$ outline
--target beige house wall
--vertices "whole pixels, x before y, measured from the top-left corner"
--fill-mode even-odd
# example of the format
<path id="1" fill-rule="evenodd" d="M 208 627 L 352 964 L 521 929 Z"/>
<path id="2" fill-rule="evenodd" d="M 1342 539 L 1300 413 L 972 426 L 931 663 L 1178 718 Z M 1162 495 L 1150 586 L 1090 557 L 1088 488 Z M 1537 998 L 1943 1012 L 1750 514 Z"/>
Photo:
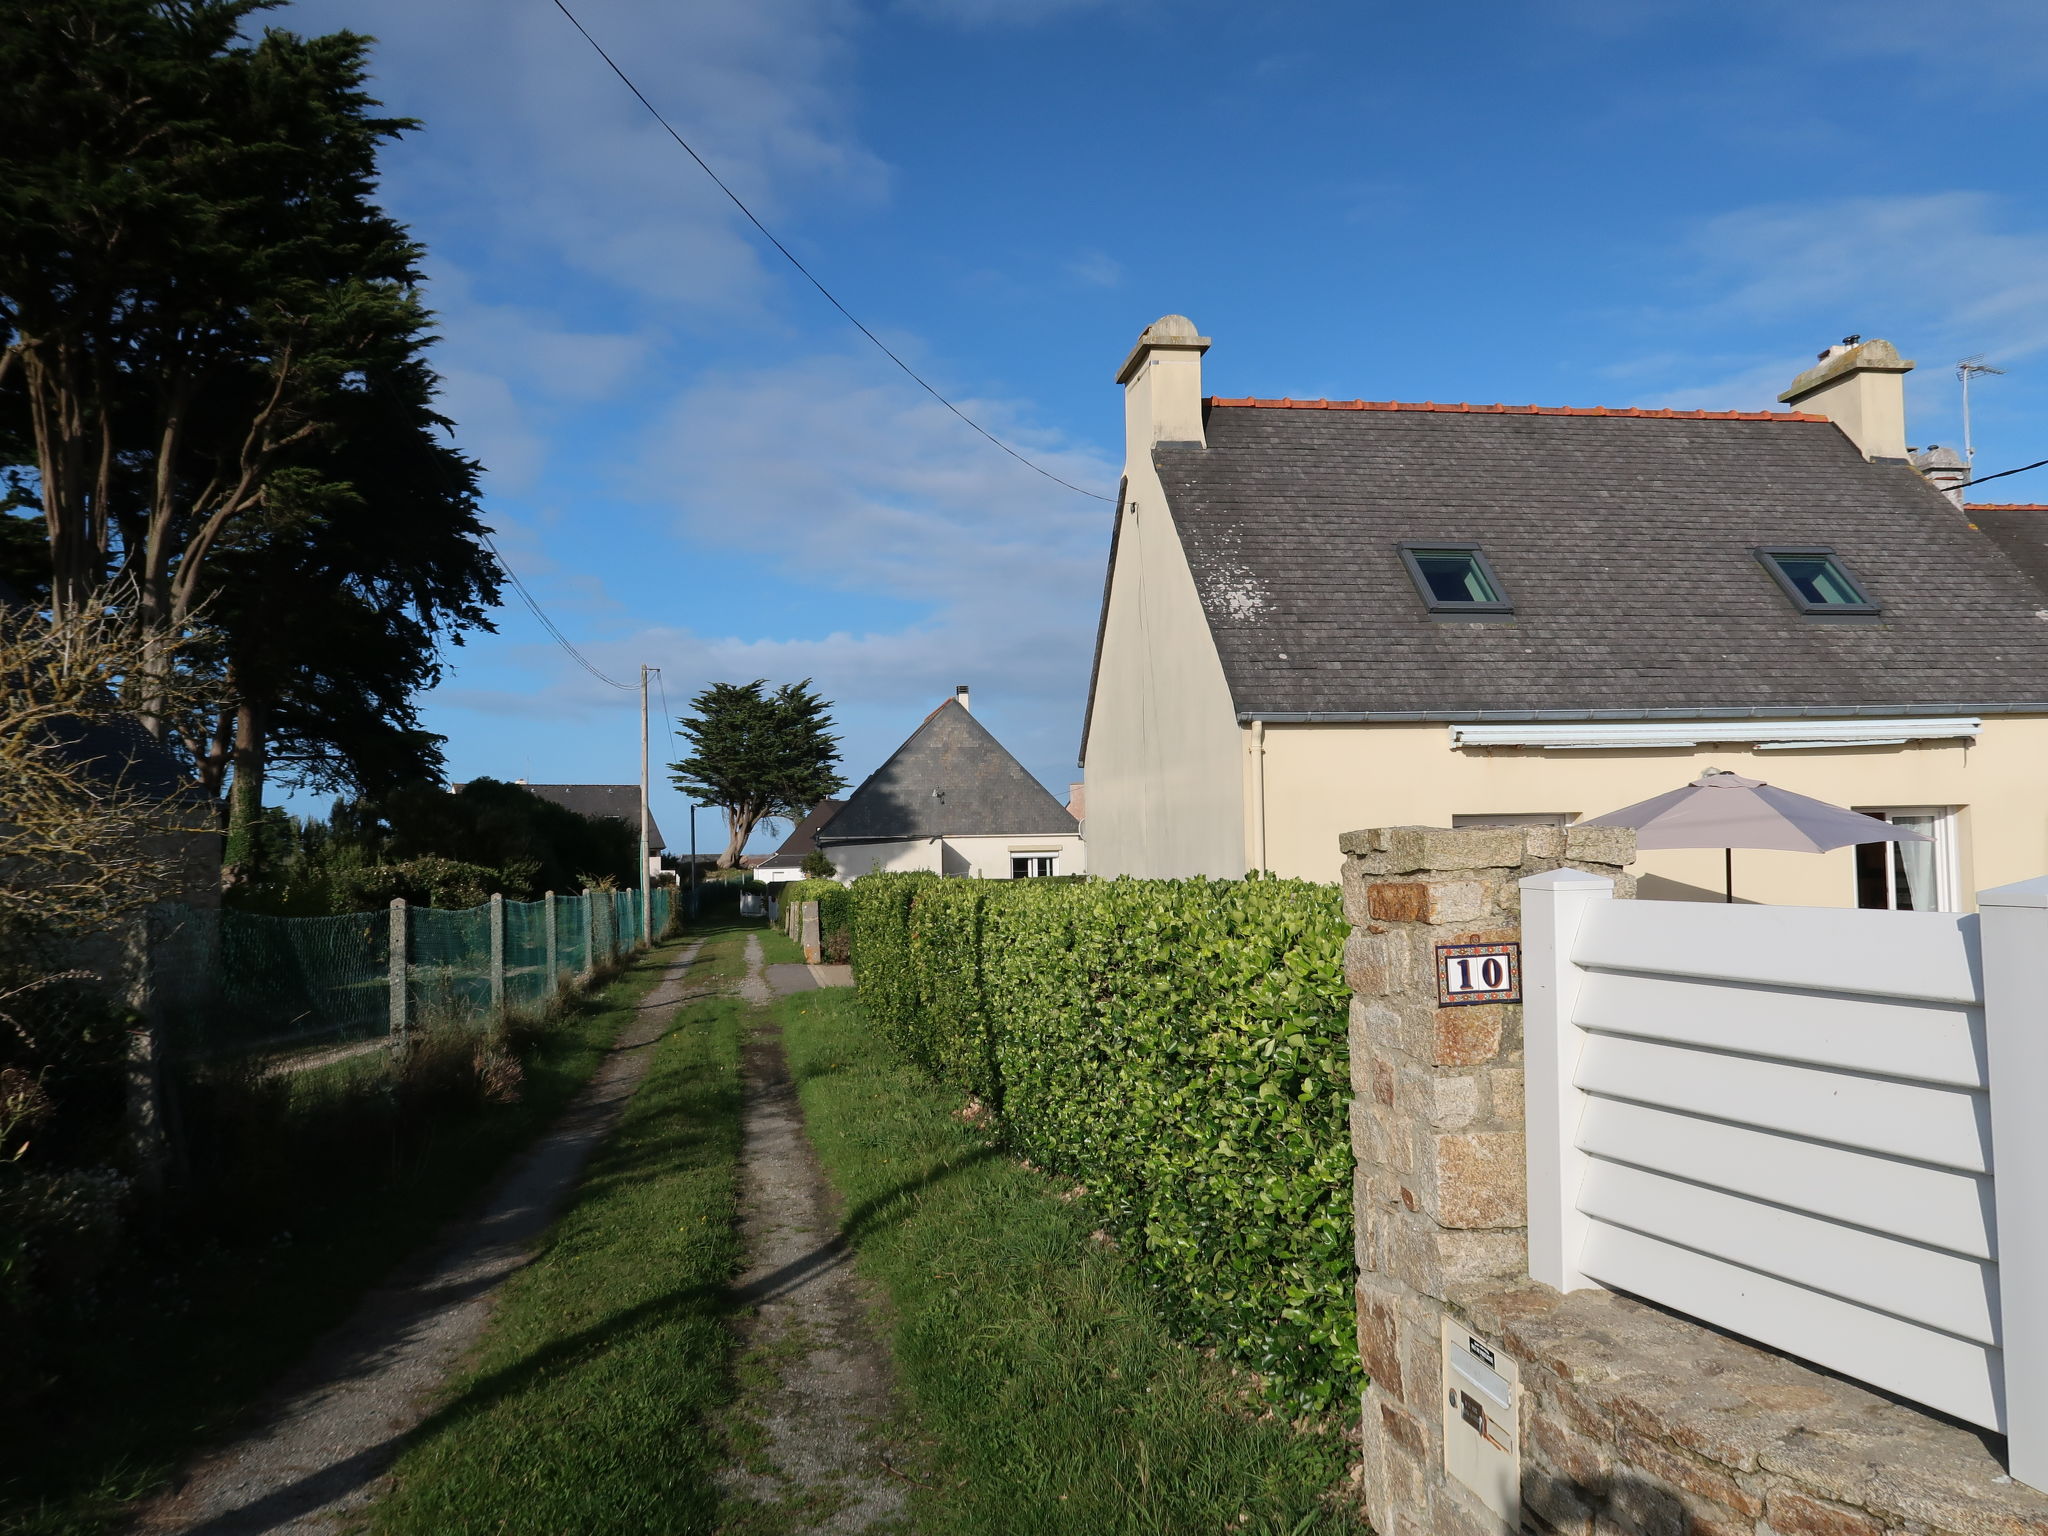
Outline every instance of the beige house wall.
<path id="1" fill-rule="evenodd" d="M 1359 826 L 1451 826 L 1457 816 L 1559 813 L 1591 817 L 1678 787 L 1710 768 L 1730 770 L 1839 805 L 1863 808 L 1955 807 L 1955 906 L 1969 911 L 1974 891 L 2048 872 L 2048 717 L 1992 716 L 1975 739 L 1821 751 L 1760 751 L 1742 744 L 1663 749 L 1549 750 L 1522 748 L 1453 748 L 1445 724 L 1339 725 L 1269 724 L 1264 729 L 1264 815 L 1269 865 L 1276 873 L 1329 882 L 1339 878 L 1338 836 Z M 1847 907 L 1856 905 L 1853 852 L 1844 848 L 1824 855 L 1738 850 L 1734 856 L 1736 897 L 1775 904 Z M 1723 869 L 1719 850 L 1642 851 L 1635 866 L 1645 899 L 1721 899 Z M 1240 726 L 1240 748 L 1251 780 L 1253 728 Z M 1247 808 L 1248 842 L 1257 805 Z"/>
<path id="2" fill-rule="evenodd" d="M 1084 745 L 1086 835 L 1090 873 L 1105 875 L 1240 877 L 1245 871 L 1240 752 L 1234 707 L 1187 560 L 1150 455 L 1153 442 L 1202 440 L 1200 351 L 1186 347 L 1148 348 L 1142 340 L 1120 379 L 1126 386 L 1126 483 L 1105 608 L 1099 663 Z"/>

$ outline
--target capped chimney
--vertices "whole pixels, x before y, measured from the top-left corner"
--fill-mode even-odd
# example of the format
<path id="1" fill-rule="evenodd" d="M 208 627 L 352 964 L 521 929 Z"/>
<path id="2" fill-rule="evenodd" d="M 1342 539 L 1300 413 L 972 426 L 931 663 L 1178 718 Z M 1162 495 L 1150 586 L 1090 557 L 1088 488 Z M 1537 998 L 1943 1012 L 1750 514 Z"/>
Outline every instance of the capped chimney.
<path id="1" fill-rule="evenodd" d="M 1941 492 L 1959 509 L 1963 504 L 1963 492 L 1970 479 L 1970 469 L 1964 456 L 1954 448 L 1930 443 L 1925 449 L 1912 454 L 1911 463 L 1931 485 Z"/>
<path id="2" fill-rule="evenodd" d="M 1903 400 L 1903 375 L 1916 365 L 1901 358 L 1890 342 L 1852 336 L 1822 352 L 1816 365 L 1799 375 L 1778 399 L 1797 410 L 1826 416 L 1836 423 L 1870 462 L 1901 464 L 1908 463 Z"/>
<path id="3" fill-rule="evenodd" d="M 969 685 L 962 684 L 956 686 L 953 698 L 962 708 L 971 712 L 971 705 Z"/>
<path id="4" fill-rule="evenodd" d="M 1149 462 L 1152 447 L 1159 443 L 1189 443 L 1205 447 L 1201 358 L 1211 344 L 1185 315 L 1169 314 L 1148 325 L 1118 371 L 1116 381 L 1126 387 L 1127 462 Z"/>

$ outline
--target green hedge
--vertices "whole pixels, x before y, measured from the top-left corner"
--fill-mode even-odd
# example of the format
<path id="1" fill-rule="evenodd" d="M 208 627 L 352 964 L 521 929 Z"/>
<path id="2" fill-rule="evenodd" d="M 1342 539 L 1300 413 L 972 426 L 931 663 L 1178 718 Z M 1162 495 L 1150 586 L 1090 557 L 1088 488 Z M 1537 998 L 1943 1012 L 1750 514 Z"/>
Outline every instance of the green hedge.
<path id="1" fill-rule="evenodd" d="M 819 903 L 821 943 L 827 963 L 842 963 L 849 957 L 851 941 L 852 903 L 848 888 L 833 879 L 807 879 L 784 884 L 779 888 L 778 899 L 785 913 L 797 903 L 814 900 Z"/>
<path id="2" fill-rule="evenodd" d="M 855 973 L 869 1018 L 934 1078 L 991 1106 L 1011 1150 L 1083 1183 L 1106 1224 L 1188 1331 L 1268 1375 L 1286 1397 L 1318 1408 L 1346 1400 L 1361 1383 L 1355 1343 L 1346 992 L 1340 963 L 1346 929 L 1336 889 L 1294 881 L 985 881 L 897 875 L 864 877 L 853 884 Z"/>

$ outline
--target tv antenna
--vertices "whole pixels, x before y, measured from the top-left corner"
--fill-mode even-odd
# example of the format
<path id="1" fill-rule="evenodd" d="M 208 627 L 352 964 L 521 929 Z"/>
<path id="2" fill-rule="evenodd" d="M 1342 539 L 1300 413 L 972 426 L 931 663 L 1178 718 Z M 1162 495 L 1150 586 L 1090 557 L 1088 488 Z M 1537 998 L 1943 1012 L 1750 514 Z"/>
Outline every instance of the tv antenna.
<path id="1" fill-rule="evenodd" d="M 1985 363 L 1981 353 L 1959 361 L 1955 368 L 1961 386 L 1962 406 L 1962 423 L 1966 464 L 1974 466 L 1974 450 L 1971 425 L 1970 396 L 1970 385 L 1973 376 L 2004 376 L 2007 370 Z"/>

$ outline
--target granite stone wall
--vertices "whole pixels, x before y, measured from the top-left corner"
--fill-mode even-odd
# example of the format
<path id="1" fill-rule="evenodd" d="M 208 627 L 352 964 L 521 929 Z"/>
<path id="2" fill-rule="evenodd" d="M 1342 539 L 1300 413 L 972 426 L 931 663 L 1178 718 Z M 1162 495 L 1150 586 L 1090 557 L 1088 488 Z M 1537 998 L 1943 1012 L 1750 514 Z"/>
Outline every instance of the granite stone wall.
<path id="1" fill-rule="evenodd" d="M 1615 878 L 1617 897 L 1632 896 L 1633 833 L 1613 829 L 1389 827 L 1349 833 L 1341 841 L 1349 938 L 1359 1342 L 1370 1381 L 1361 1404 L 1366 1513 L 1382 1536 L 1495 1536 L 1501 1521 L 1444 1469 L 1441 1323 L 1447 1315 L 1503 1350 L 1519 1366 L 1522 1527 L 1547 1536 L 2048 1536 L 2048 1497 L 2005 1478 L 1997 1440 L 1632 1299 L 1597 1290 L 1564 1296 L 1528 1280 L 1520 1004 L 1438 1007 L 1436 945 L 1520 941 L 1519 879 L 1564 865 Z"/>

